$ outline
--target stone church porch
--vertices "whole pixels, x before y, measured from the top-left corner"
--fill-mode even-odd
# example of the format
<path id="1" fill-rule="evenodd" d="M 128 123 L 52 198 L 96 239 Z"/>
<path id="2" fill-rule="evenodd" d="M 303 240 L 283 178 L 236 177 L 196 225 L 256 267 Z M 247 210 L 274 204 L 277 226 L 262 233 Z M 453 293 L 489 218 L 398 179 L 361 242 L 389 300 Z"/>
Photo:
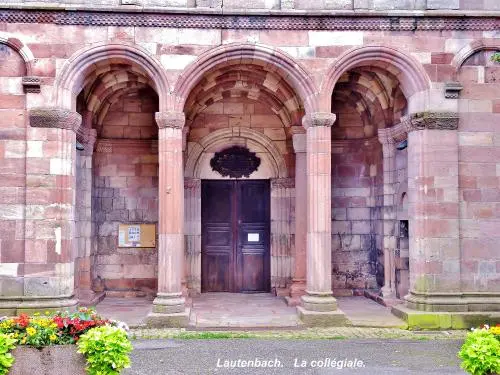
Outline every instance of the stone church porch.
<path id="1" fill-rule="evenodd" d="M 226 329 L 230 328 L 239 329 L 299 329 L 304 327 L 297 315 L 296 308 L 288 306 L 283 298 L 267 293 L 246 294 L 242 293 L 204 293 L 187 301 L 190 312 L 188 329 Z M 346 315 L 348 321 L 347 325 L 359 327 L 406 328 L 406 323 L 393 315 L 390 309 L 362 296 L 337 297 L 339 307 Z M 95 307 L 99 313 L 108 318 L 124 321 L 131 327 L 140 327 L 145 326 L 147 317 L 152 311 L 153 301 L 147 298 L 127 298 L 107 297 Z"/>

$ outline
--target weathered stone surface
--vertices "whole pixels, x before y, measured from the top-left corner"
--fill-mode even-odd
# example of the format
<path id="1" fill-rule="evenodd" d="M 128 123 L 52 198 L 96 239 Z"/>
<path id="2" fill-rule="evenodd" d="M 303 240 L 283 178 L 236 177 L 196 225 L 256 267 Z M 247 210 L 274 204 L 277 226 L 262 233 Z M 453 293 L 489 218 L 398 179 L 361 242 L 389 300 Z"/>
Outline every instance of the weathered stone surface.
<path id="1" fill-rule="evenodd" d="M 11 352 L 16 360 L 8 373 L 14 375 L 23 375 L 27 374 L 40 375 L 48 374 L 75 375 L 84 375 L 86 363 L 85 358 L 82 354 L 77 353 L 77 349 L 76 345 L 58 345 L 56 346 L 51 346 L 40 349 L 24 346 L 19 346 Z"/>

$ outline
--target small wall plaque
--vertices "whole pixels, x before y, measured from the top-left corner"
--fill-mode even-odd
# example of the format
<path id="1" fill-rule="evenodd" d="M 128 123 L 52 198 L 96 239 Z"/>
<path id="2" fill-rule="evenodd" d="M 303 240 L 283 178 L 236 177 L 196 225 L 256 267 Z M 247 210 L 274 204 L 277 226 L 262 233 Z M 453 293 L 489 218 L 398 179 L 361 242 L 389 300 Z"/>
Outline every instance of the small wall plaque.
<path id="1" fill-rule="evenodd" d="M 120 224 L 119 226 L 118 247 L 123 247 L 127 248 L 131 247 L 142 248 L 152 248 L 156 247 L 156 224 Z"/>

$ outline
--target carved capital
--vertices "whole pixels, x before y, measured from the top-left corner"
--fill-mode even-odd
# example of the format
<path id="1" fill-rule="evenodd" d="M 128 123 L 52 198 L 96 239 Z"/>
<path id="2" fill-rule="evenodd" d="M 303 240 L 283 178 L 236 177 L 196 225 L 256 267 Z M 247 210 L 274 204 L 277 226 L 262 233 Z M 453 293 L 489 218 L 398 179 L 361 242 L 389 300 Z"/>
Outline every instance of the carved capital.
<path id="1" fill-rule="evenodd" d="M 201 179 L 195 178 L 184 178 L 184 188 L 187 189 L 199 189 L 201 186 Z"/>
<path id="2" fill-rule="evenodd" d="M 55 128 L 66 129 L 75 131 L 80 125 L 82 121 L 82 117 L 79 113 L 65 109 L 59 108 L 34 108 L 29 111 L 30 126 L 34 127 L 47 128 Z"/>
<path id="3" fill-rule="evenodd" d="M 78 142 L 82 144 L 84 148 L 83 153 L 85 155 L 91 156 L 93 153 L 95 143 L 97 139 L 97 131 L 94 129 L 84 128 L 80 128 L 77 133 L 76 137 Z"/>
<path id="4" fill-rule="evenodd" d="M 22 81 L 23 89 L 25 93 L 40 93 L 41 91 L 41 80 L 39 77 L 33 76 L 24 76 L 23 78 L 22 76 Z"/>
<path id="5" fill-rule="evenodd" d="M 444 93 L 445 98 L 454 99 L 458 99 L 460 92 L 463 88 L 462 84 L 459 82 L 453 81 L 449 81 L 451 82 L 445 82 L 445 95 Z"/>
<path id="6" fill-rule="evenodd" d="M 170 128 L 183 129 L 185 122 L 185 114 L 182 112 L 156 112 L 155 117 L 157 124 L 159 128 Z"/>
<path id="7" fill-rule="evenodd" d="M 322 127 L 320 126 L 328 127 L 332 127 L 336 119 L 336 115 L 332 113 L 322 112 L 316 112 L 314 113 L 306 114 L 301 121 L 306 128 L 311 127 Z"/>
<path id="8" fill-rule="evenodd" d="M 279 189 L 284 188 L 286 189 L 295 187 L 295 179 L 293 178 L 274 178 L 276 179 L 271 179 L 271 189 Z"/>
<path id="9" fill-rule="evenodd" d="M 454 112 L 422 112 L 411 115 L 411 127 L 410 131 L 427 129 L 446 130 L 456 130 L 458 127 L 459 117 L 458 113 Z"/>

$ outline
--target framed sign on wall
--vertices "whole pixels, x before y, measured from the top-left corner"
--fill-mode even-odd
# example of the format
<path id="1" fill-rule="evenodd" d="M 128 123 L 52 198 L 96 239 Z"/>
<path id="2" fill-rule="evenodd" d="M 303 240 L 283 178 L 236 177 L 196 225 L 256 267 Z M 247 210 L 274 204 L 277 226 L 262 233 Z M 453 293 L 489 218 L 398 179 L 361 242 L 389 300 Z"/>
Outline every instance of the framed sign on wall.
<path id="1" fill-rule="evenodd" d="M 156 224 L 119 224 L 118 247 L 131 248 L 129 247 L 144 248 L 152 248 L 156 247 Z"/>

